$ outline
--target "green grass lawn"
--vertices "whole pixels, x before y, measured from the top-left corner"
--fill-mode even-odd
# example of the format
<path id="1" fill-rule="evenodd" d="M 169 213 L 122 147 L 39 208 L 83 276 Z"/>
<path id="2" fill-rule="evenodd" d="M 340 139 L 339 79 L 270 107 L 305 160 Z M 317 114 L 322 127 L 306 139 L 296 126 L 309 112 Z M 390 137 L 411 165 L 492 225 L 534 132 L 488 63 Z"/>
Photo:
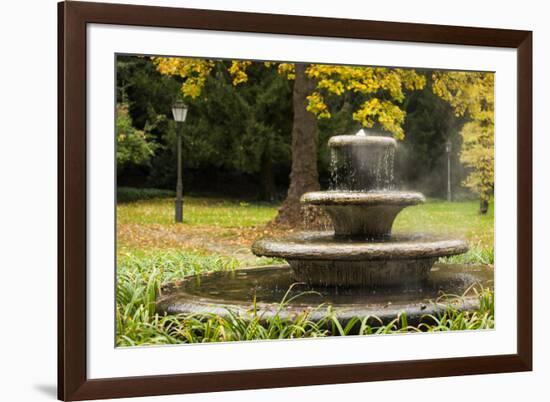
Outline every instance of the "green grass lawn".
<path id="1" fill-rule="evenodd" d="M 210 225 L 220 227 L 248 227 L 264 225 L 276 216 L 278 205 L 262 203 L 251 203 L 243 201 L 222 199 L 223 198 L 210 198 L 186 196 L 184 200 L 184 224 L 191 225 Z M 169 225 L 174 224 L 174 198 L 143 200 L 117 205 L 117 215 L 118 223 L 154 224 Z"/>
<path id="2" fill-rule="evenodd" d="M 397 216 L 394 225 L 394 231 L 417 232 L 429 232 L 458 235 L 463 237 L 471 243 L 478 244 L 484 247 L 493 247 L 494 237 L 494 205 L 492 201 L 486 215 L 479 214 L 479 202 L 473 201 L 450 202 L 435 200 L 428 200 L 427 204 L 406 208 Z"/>
<path id="3" fill-rule="evenodd" d="M 493 227 L 494 223 L 493 210 L 493 203 L 491 203 L 488 213 L 484 215 L 479 214 L 477 201 L 450 202 L 437 200 L 428 200 L 426 204 L 406 208 L 398 215 L 394 224 L 394 232 L 426 232 L 456 235 L 464 238 L 474 245 L 484 247 L 492 247 L 494 239 Z M 279 204 L 258 203 L 218 198 L 211 198 L 186 196 L 184 207 L 184 225 L 197 226 L 209 226 L 227 228 L 247 228 L 263 226 L 276 216 Z M 117 223 L 121 224 L 158 225 L 174 225 L 174 202 L 172 198 L 161 198 L 122 203 L 117 206 Z"/>
<path id="4" fill-rule="evenodd" d="M 204 256 L 209 264 L 211 256 L 232 259 L 235 266 L 263 265 L 273 260 L 256 258 L 249 251 L 253 240 L 266 234 L 263 227 L 277 214 L 278 204 L 257 203 L 230 199 L 185 196 L 184 224 L 174 224 L 174 200 L 166 192 L 142 191 L 128 191 L 124 198 L 141 197 L 146 199 L 121 203 L 117 205 L 118 244 L 119 257 L 129 257 L 135 262 L 140 259 L 149 258 L 166 262 L 171 259 L 165 256 L 175 256 L 182 252 Z M 465 254 L 441 259 L 441 262 L 494 264 L 493 202 L 491 203 L 488 213 L 484 215 L 479 214 L 477 201 L 450 202 L 438 200 L 429 200 L 425 204 L 406 208 L 398 215 L 394 225 L 394 232 L 429 232 L 464 238 L 469 242 L 470 250 Z M 173 262 L 177 266 L 182 260 L 178 258 Z"/>

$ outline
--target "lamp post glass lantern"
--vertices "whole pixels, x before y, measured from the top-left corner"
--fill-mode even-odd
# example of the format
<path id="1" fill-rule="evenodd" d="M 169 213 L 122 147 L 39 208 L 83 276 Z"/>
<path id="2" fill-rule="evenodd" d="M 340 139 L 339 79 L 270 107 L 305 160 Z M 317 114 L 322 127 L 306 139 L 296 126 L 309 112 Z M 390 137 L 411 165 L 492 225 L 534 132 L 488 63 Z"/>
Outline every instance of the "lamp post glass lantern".
<path id="1" fill-rule="evenodd" d="M 172 111 L 173 117 L 176 122 L 181 123 L 185 122 L 187 114 L 188 108 L 186 104 L 182 101 L 181 100 L 177 100 L 173 105 L 172 107 Z"/>
<path id="2" fill-rule="evenodd" d="M 183 220 L 183 195 L 182 172 L 182 134 L 181 135 L 182 126 L 185 121 L 187 116 L 188 108 L 181 100 L 177 100 L 172 107 L 172 113 L 177 126 L 177 180 L 176 189 L 175 212 L 175 221 L 180 224 Z"/>

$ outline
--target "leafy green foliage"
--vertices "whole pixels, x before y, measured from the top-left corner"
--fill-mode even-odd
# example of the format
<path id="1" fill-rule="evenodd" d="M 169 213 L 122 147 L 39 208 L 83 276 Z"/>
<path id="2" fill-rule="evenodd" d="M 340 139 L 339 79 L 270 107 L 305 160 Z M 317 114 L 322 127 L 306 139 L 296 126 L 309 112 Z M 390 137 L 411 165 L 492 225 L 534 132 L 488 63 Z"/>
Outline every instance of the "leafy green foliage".
<path id="1" fill-rule="evenodd" d="M 290 162 L 291 104 L 291 87 L 287 80 L 271 69 L 264 68 L 260 62 L 250 66 L 244 79 L 232 66 L 237 62 L 218 61 L 214 62 L 200 59 L 169 59 L 172 64 L 164 66 L 160 74 L 149 58 L 139 61 L 150 63 L 140 69 L 141 73 L 136 77 L 129 77 L 131 84 L 127 91 L 131 100 L 140 95 L 137 103 L 144 102 L 151 106 L 141 108 L 141 113 L 149 115 L 148 120 L 159 132 L 158 142 L 164 146 L 153 161 L 149 181 L 161 186 L 171 186 L 175 178 L 175 149 L 176 135 L 169 112 L 157 89 L 162 82 L 173 100 L 182 91 L 189 108 L 188 118 L 183 126 L 183 161 L 186 174 L 193 174 L 193 170 L 207 170 L 212 169 L 238 172 L 255 176 L 258 184 L 258 194 L 262 199 L 271 200 L 275 197 L 275 180 L 272 165 L 288 166 Z M 152 101 L 157 98 L 164 115 L 151 113 Z M 146 82 L 151 88 L 148 101 L 141 93 L 147 93 Z M 245 85 L 233 85 L 247 81 Z M 174 84 L 177 89 L 174 94 Z"/>
<path id="2" fill-rule="evenodd" d="M 147 163 L 153 155 L 156 147 L 151 138 L 145 131 L 136 129 L 133 125 L 128 112 L 128 108 L 126 104 L 117 104 L 116 135 L 117 145 L 116 152 L 117 168 L 121 169 L 129 165 L 139 165 Z"/>
<path id="3" fill-rule="evenodd" d="M 125 169 L 117 169 L 117 176 L 120 183 L 128 184 L 127 177 L 142 176 L 140 185 L 147 185 L 147 181 L 153 182 L 155 186 L 173 188 L 175 181 L 175 146 L 176 126 L 171 114 L 171 106 L 179 90 L 181 83 L 174 78 L 161 75 L 148 58 L 132 56 L 117 56 L 117 102 L 127 104 L 129 115 L 135 128 L 139 130 L 146 131 L 155 145 L 154 154 L 147 165 L 141 165 L 137 170 L 135 166 L 129 166 Z"/>
<path id="4" fill-rule="evenodd" d="M 464 295 L 459 296 L 451 295 L 442 295 L 434 302 L 438 305 L 444 305 L 443 311 L 436 315 L 427 315 L 423 317 L 431 323 L 420 323 L 418 330 L 430 332 L 447 331 L 470 330 L 491 329 L 495 327 L 494 314 L 494 300 L 495 296 L 493 291 L 479 287 L 473 286 L 464 293 L 475 293 L 479 302 L 479 310 L 471 312 L 463 312 L 455 306 L 462 304 Z"/>
<path id="5" fill-rule="evenodd" d="M 150 330 L 157 327 L 161 319 L 155 312 L 155 299 L 162 283 L 200 272 L 233 269 L 237 266 L 236 260 L 214 256 L 204 256 L 188 253 L 170 251 L 151 254 L 128 254 L 121 256 L 117 259 L 116 317 L 117 331 L 117 343 L 124 342 L 137 342 L 141 339 L 156 340 L 162 339 L 163 331 Z"/>
<path id="6" fill-rule="evenodd" d="M 181 83 L 176 79 L 160 74 L 147 57 L 126 56 L 118 55 L 117 60 L 117 102 L 129 104 L 129 112 L 135 127 L 141 130 L 147 127 L 158 143 L 167 130 L 174 130 L 171 112 L 171 107 L 180 89 Z"/>
<path id="7" fill-rule="evenodd" d="M 226 65 L 222 63 L 217 63 L 212 74 L 206 77 L 202 97 L 188 100 L 191 107 L 189 121 L 185 126 L 184 136 L 187 153 L 187 165 L 193 167 L 211 165 L 253 174 L 261 170 L 261 158 L 264 153 L 269 154 L 270 161 L 290 161 L 290 143 L 291 120 L 287 117 L 291 115 L 290 87 L 285 80 L 272 71 L 256 66 L 250 68 L 246 86 L 234 87 Z"/>

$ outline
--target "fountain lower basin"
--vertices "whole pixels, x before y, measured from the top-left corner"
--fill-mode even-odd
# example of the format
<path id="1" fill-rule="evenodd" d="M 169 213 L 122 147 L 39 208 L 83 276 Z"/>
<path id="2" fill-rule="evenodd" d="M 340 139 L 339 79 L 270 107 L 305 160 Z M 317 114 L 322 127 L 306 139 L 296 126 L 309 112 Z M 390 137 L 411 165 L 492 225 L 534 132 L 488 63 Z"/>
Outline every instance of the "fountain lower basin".
<path id="1" fill-rule="evenodd" d="M 431 268 L 439 257 L 460 254 L 468 250 L 468 244 L 462 240 L 450 240 L 428 235 L 394 235 L 388 239 L 376 241 L 353 238 L 336 237 L 333 232 L 303 232 L 284 238 L 272 239 L 266 238 L 256 241 L 252 247 L 253 254 L 262 256 L 285 258 L 293 270 L 295 280 L 314 286 L 374 287 L 383 286 L 395 286 L 405 283 L 410 284 L 419 283 L 427 278 Z"/>
<path id="2" fill-rule="evenodd" d="M 207 313 L 227 317 L 230 311 L 242 315 L 250 315 L 255 307 L 257 315 L 266 318 L 277 314 L 283 318 L 292 318 L 307 311 L 313 321 L 321 319 L 326 313 L 329 305 L 343 323 L 354 317 L 378 317 L 385 323 L 392 321 L 401 313 L 406 313 L 410 324 L 419 321 L 428 314 L 436 314 L 446 308 L 446 302 L 437 300 L 443 292 L 461 295 L 474 285 L 478 284 L 487 288 L 492 288 L 493 270 L 492 266 L 456 265 L 436 263 L 432 268 L 429 277 L 420 282 L 399 284 L 399 286 L 374 288 L 312 287 L 306 284 L 296 282 L 292 268 L 287 265 L 277 265 L 202 274 L 190 276 L 163 286 L 157 301 L 157 309 L 158 313 L 179 314 Z M 479 309 L 479 301 L 472 292 L 453 304 L 458 310 L 471 311 Z M 281 306 L 280 302 L 286 297 L 287 303 Z"/>

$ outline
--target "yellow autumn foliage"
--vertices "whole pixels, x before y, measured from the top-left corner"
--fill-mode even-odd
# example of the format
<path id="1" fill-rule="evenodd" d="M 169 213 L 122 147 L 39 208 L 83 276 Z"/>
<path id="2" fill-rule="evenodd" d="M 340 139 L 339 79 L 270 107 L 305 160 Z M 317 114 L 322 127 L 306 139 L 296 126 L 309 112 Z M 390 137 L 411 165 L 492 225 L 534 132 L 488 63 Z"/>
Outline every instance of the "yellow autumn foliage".
<path id="1" fill-rule="evenodd" d="M 353 114 L 353 118 L 361 123 L 365 127 L 370 128 L 374 126 L 376 118 L 385 131 L 386 130 L 393 133 L 396 139 L 404 139 L 404 132 L 402 126 L 406 113 L 400 107 L 389 101 L 382 100 L 382 101 L 377 98 L 371 98 L 362 104 L 360 109 Z"/>
<path id="2" fill-rule="evenodd" d="M 314 114 L 319 118 L 330 118 L 331 116 L 328 110 L 328 106 L 323 102 L 322 98 L 319 93 L 315 92 L 307 97 L 308 104 L 306 109 L 310 112 Z"/>
<path id="3" fill-rule="evenodd" d="M 294 80 L 295 78 L 295 67 L 293 63 L 279 63 L 277 67 L 279 75 L 280 74 L 286 76 L 288 80 Z"/>
<path id="4" fill-rule="evenodd" d="M 412 70 L 392 68 L 366 67 L 313 64 L 306 69 L 306 74 L 316 82 L 316 89 L 308 97 L 308 102 L 307 110 L 315 114 L 319 119 L 332 117 L 325 98 L 332 95 L 341 96 L 348 92 L 359 93 L 369 97 L 353 114 L 353 118 L 365 127 L 373 127 L 376 123 L 399 139 L 404 139 L 404 134 L 402 126 L 405 116 L 398 104 L 404 100 L 404 90 L 422 89 L 426 81 L 424 76 Z M 201 59 L 172 58 L 157 57 L 153 58 L 158 71 L 163 74 L 179 76 L 185 79 L 182 88 L 183 95 L 195 98 L 200 95 L 206 79 L 214 66 L 214 61 Z M 232 78 L 233 85 L 239 85 L 247 82 L 248 78 L 246 70 L 253 62 L 233 60 L 228 70 Z M 295 67 L 293 63 L 281 63 L 267 62 L 263 64 L 267 68 L 276 66 L 278 73 L 290 80 L 295 78 Z"/>
<path id="5" fill-rule="evenodd" d="M 247 67 L 253 63 L 250 61 L 241 61 L 233 60 L 231 65 L 229 68 L 229 72 L 233 79 L 232 83 L 236 86 L 240 84 L 244 83 L 248 81 L 248 76 L 246 72 Z"/>
<path id="6" fill-rule="evenodd" d="M 461 132 L 463 143 L 460 161 L 472 169 L 463 184 L 480 195 L 482 201 L 488 201 L 494 186 L 494 74 L 481 72 L 434 72 L 433 77 L 433 89 L 434 93 L 449 102 L 453 108 L 457 116 L 466 116 L 471 120 L 463 126 Z"/>
<path id="7" fill-rule="evenodd" d="M 405 112 L 398 106 L 405 98 L 404 90 L 415 90 L 422 89 L 426 82 L 426 77 L 411 70 L 392 68 L 347 66 L 312 64 L 306 69 L 306 74 L 317 81 L 316 89 L 309 98 L 308 110 L 317 115 L 318 118 L 329 118 L 330 114 L 325 101 L 325 96 L 332 95 L 340 96 L 347 92 L 360 93 L 369 97 L 353 115 L 353 119 L 359 122 L 364 127 L 372 127 L 378 122 L 382 128 L 390 132 L 398 139 L 404 139 L 404 132 L 402 127 L 405 117 Z"/>
<path id="8" fill-rule="evenodd" d="M 157 69 L 161 74 L 177 76 L 184 78 L 185 80 L 182 85 L 181 90 L 184 96 L 192 98 L 197 98 L 201 93 L 207 78 L 215 65 L 214 61 L 206 59 L 184 58 L 152 57 L 152 59 Z"/>

